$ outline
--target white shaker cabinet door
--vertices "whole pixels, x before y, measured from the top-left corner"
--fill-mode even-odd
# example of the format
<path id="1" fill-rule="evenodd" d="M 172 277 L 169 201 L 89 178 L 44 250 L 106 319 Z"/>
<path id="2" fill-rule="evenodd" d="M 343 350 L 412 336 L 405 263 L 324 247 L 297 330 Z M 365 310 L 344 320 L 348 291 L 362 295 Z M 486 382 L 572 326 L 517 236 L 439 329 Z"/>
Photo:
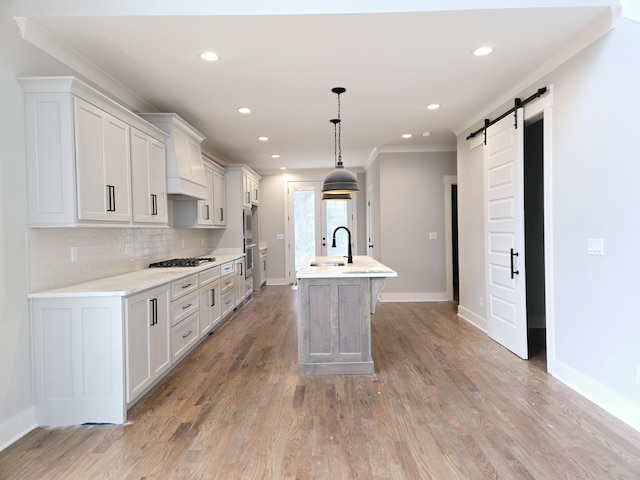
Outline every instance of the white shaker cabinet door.
<path id="1" fill-rule="evenodd" d="M 226 226 L 226 179 L 225 175 L 214 171 L 213 174 L 213 190 L 214 194 L 213 207 L 213 224 L 216 226 Z"/>
<path id="2" fill-rule="evenodd" d="M 167 287 L 163 287 L 131 297 L 126 300 L 126 400 L 129 404 L 145 392 L 163 372 L 169 368 L 171 364 L 170 358 L 168 300 L 169 296 Z"/>
<path id="3" fill-rule="evenodd" d="M 166 182 L 165 147 L 163 143 L 136 129 L 131 129 L 131 160 L 132 182 L 133 217 L 135 223 L 150 223 L 167 224 L 167 203 Z"/>
<path id="4" fill-rule="evenodd" d="M 78 219 L 120 222 L 131 222 L 131 207 L 129 161 L 130 157 L 129 144 L 130 126 L 83 100 L 74 98 L 78 210 Z"/>
<path id="5" fill-rule="evenodd" d="M 199 226 L 209 226 L 213 225 L 213 186 L 214 188 L 213 170 L 209 167 L 205 166 L 204 169 L 205 182 L 206 182 L 207 199 L 197 201 L 197 214 L 196 221 Z"/>

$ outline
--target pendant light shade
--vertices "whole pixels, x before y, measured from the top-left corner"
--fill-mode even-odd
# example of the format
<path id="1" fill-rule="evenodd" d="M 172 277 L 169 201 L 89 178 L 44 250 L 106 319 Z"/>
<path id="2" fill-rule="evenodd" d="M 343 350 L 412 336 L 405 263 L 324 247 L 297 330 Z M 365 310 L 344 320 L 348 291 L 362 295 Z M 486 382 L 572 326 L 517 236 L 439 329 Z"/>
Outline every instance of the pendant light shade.
<path id="1" fill-rule="evenodd" d="M 324 180 L 323 189 L 323 193 L 334 194 L 344 194 L 357 193 L 359 189 L 356 176 L 342 166 L 340 166 L 331 171 Z"/>
<path id="2" fill-rule="evenodd" d="M 350 200 L 352 199 L 351 194 L 345 193 L 323 193 L 322 200 L 335 201 L 345 201 Z"/>
<path id="3" fill-rule="evenodd" d="M 334 158 L 335 168 L 327 176 L 324 180 L 323 187 L 323 200 L 351 200 L 351 193 L 356 193 L 360 190 L 358 185 L 356 176 L 351 172 L 345 169 L 342 162 L 341 151 L 341 130 L 340 107 L 340 95 L 346 91 L 343 87 L 335 87 L 331 91 L 336 94 L 338 99 L 338 118 L 330 120 L 334 125 L 335 149 L 335 160 Z"/>

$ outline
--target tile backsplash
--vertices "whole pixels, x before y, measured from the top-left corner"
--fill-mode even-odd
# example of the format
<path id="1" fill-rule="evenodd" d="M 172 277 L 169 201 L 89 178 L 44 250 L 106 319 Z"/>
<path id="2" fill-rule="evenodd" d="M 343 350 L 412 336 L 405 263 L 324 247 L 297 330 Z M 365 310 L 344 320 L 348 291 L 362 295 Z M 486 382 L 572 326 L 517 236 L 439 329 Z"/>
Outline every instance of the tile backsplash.
<path id="1" fill-rule="evenodd" d="M 207 254 L 209 250 L 209 231 L 194 229 L 148 228 L 37 228 L 28 230 L 29 254 L 29 285 L 32 292 L 61 287 L 147 268 L 150 263 L 171 258 L 199 256 Z M 77 261 L 72 261 L 72 246 L 77 250 Z"/>

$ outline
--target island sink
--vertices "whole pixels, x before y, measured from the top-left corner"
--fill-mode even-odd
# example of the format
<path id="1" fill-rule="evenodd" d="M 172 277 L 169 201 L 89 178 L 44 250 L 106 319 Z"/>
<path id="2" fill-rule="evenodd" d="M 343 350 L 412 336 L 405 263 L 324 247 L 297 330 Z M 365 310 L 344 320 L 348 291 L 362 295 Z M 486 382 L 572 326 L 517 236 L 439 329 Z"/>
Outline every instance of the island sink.
<path id="1" fill-rule="evenodd" d="M 344 266 L 346 262 L 340 261 L 332 261 L 326 260 L 328 261 L 314 261 L 310 262 L 309 266 L 315 267 L 320 266 Z"/>
<path id="2" fill-rule="evenodd" d="M 386 277 L 396 277 L 397 273 L 368 256 L 355 256 L 352 263 L 346 263 L 339 257 L 314 257 L 307 259 L 297 273 L 298 311 L 298 372 L 302 375 L 368 374 L 374 374 L 374 364 L 371 352 L 371 314 L 375 313 L 375 308 L 379 293 L 383 290 Z"/>

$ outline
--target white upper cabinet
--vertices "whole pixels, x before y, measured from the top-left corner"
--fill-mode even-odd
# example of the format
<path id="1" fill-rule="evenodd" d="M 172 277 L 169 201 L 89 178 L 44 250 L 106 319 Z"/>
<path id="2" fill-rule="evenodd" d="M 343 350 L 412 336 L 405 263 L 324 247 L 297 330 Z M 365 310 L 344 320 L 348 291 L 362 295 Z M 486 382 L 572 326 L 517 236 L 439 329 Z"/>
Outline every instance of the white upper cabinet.
<path id="1" fill-rule="evenodd" d="M 131 162 L 132 182 L 136 187 L 133 191 L 133 221 L 138 223 L 168 224 L 167 208 L 166 177 L 165 156 L 165 144 L 132 127 L 131 132 Z"/>
<path id="2" fill-rule="evenodd" d="M 130 126 L 80 98 L 74 98 L 76 153 L 78 220 L 99 221 L 131 222 L 131 193 L 129 169 L 130 158 L 129 145 Z"/>
<path id="3" fill-rule="evenodd" d="M 213 226 L 222 227 L 226 226 L 226 178 L 225 173 L 213 170 L 213 187 L 214 195 L 212 209 L 213 207 Z"/>
<path id="4" fill-rule="evenodd" d="M 132 183 L 132 156 L 139 157 L 132 152 L 132 130 L 146 135 L 160 149 L 151 152 L 152 160 L 156 165 L 164 161 L 162 146 L 168 138 L 166 134 L 115 102 L 73 77 L 36 77 L 18 79 L 24 91 L 27 174 L 28 226 L 60 226 L 125 225 L 152 223 L 142 219 L 133 213 L 133 198 L 150 195 L 149 179 L 138 182 L 138 175 Z M 166 223 L 166 192 L 154 187 L 157 208 L 164 209 L 164 219 L 154 223 Z M 153 183 L 160 184 L 155 171 Z"/>
<path id="5" fill-rule="evenodd" d="M 226 196 L 225 198 L 226 181 L 225 177 L 226 171 L 224 168 L 211 161 L 207 158 L 203 156 L 203 163 L 206 188 L 206 198 L 202 199 L 195 199 L 182 196 L 174 198 L 173 205 L 173 222 L 175 227 L 208 228 L 218 228 L 226 226 Z"/>
<path id="6" fill-rule="evenodd" d="M 207 198 L 203 200 L 197 200 L 197 214 L 196 223 L 201 226 L 213 226 L 213 213 L 212 208 L 214 193 L 213 169 L 209 166 L 205 164 L 204 168 L 205 180 L 207 188 Z"/>
<path id="7" fill-rule="evenodd" d="M 252 171 L 244 171 L 243 174 L 243 207 L 249 208 L 253 205 L 259 205 L 259 176 Z"/>
<path id="8" fill-rule="evenodd" d="M 207 188 L 201 150 L 200 146 L 205 137 L 175 113 L 143 113 L 139 115 L 169 135 L 167 142 L 167 193 L 202 199 L 207 199 Z"/>

